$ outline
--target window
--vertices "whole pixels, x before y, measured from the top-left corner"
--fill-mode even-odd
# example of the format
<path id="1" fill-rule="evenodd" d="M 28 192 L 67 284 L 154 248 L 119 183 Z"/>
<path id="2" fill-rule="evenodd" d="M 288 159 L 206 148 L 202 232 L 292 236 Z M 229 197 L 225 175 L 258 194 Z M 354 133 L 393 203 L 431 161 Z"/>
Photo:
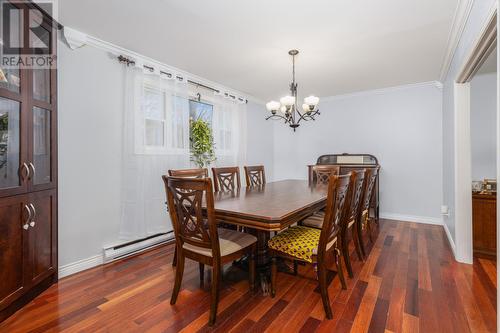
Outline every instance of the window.
<path id="1" fill-rule="evenodd" d="M 165 84 L 159 84 L 153 81 L 147 81 L 142 86 L 142 91 L 140 107 L 141 109 L 140 116 L 137 120 L 136 134 L 137 136 L 136 147 L 136 153 L 155 154 L 183 154 L 188 153 L 189 145 L 188 130 L 189 118 L 189 106 L 187 98 L 179 96 L 172 86 Z"/>
<path id="2" fill-rule="evenodd" d="M 217 112 L 217 130 L 215 134 L 215 140 L 217 143 L 217 152 L 222 155 L 231 153 L 233 148 L 233 139 L 232 135 L 234 126 L 231 111 L 223 108 Z"/>
<path id="3" fill-rule="evenodd" d="M 190 116 L 191 119 L 200 119 L 200 118 L 212 125 L 213 111 L 213 105 L 206 103 L 194 100 L 190 100 L 189 102 Z"/>
<path id="4" fill-rule="evenodd" d="M 144 143 L 146 147 L 166 147 L 166 123 L 165 100 L 165 93 L 159 90 L 145 86 L 142 103 L 142 107 L 144 116 L 145 139 Z"/>

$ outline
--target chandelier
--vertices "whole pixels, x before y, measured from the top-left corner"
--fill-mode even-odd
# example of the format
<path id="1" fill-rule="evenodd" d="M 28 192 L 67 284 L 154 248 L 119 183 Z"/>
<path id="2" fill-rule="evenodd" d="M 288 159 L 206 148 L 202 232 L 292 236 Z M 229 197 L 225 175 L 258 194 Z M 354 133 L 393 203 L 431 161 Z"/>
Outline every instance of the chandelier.
<path id="1" fill-rule="evenodd" d="M 290 85 L 290 90 L 291 94 L 280 99 L 280 102 L 275 101 L 271 101 L 266 104 L 266 108 L 272 114 L 266 118 L 266 120 L 273 119 L 279 120 L 281 119 L 295 131 L 301 121 L 315 120 L 315 116 L 320 114 L 319 110 L 317 106 L 319 102 L 319 98 L 315 96 L 306 97 L 302 106 L 302 112 L 300 112 L 297 103 L 297 84 L 295 81 L 295 56 L 300 52 L 297 50 L 291 50 L 287 53 L 292 56 L 292 82 Z"/>

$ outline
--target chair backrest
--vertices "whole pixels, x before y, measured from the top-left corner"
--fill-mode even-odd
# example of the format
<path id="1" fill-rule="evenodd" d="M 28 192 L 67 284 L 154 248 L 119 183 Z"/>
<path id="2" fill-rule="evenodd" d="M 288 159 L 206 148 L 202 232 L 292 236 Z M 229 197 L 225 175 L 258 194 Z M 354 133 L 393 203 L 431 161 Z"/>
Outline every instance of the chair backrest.
<path id="1" fill-rule="evenodd" d="M 264 167 L 265 166 L 262 165 L 258 166 L 246 166 L 244 167 L 245 171 L 246 183 L 247 187 L 251 187 L 263 185 L 266 183 L 265 172 Z"/>
<path id="2" fill-rule="evenodd" d="M 215 188 L 215 191 L 233 191 L 237 190 L 241 188 L 240 172 L 239 167 L 224 167 L 220 168 L 212 168 L 213 175 Z"/>
<path id="3" fill-rule="evenodd" d="M 377 168 L 373 168 L 367 169 L 365 177 L 366 178 L 365 185 L 364 195 L 362 201 L 360 212 L 360 214 L 364 212 L 365 210 L 369 209 L 371 200 L 373 196 L 375 189 L 375 185 L 378 175 L 380 167 L 375 167 Z"/>
<path id="4" fill-rule="evenodd" d="M 327 185 L 329 181 L 330 176 L 335 175 L 339 175 L 340 168 L 339 166 L 327 165 L 315 165 L 312 167 L 313 171 L 313 180 L 315 184 L 322 184 Z"/>
<path id="5" fill-rule="evenodd" d="M 318 248 L 318 255 L 320 260 L 337 236 L 341 227 L 342 220 L 346 214 L 345 213 L 346 206 L 348 206 L 348 202 L 350 198 L 352 183 L 352 176 L 350 172 L 349 174 L 340 176 L 336 175 L 332 175 L 329 180 L 327 194 L 327 202 L 325 210 L 325 215 L 322 227 Z"/>
<path id="6" fill-rule="evenodd" d="M 204 168 L 202 169 L 188 169 L 168 170 L 168 172 L 169 176 L 187 178 L 207 178 L 208 176 L 208 169 Z"/>
<path id="7" fill-rule="evenodd" d="M 220 252 L 214 208 L 214 201 L 212 189 L 212 182 L 210 178 L 187 178 L 162 176 L 165 185 L 169 210 L 176 238 L 179 248 L 185 243 L 212 250 L 213 257 L 220 257 Z M 203 202 L 206 206 L 206 219 L 203 213 Z"/>
<path id="8" fill-rule="evenodd" d="M 366 173 L 366 169 L 362 169 L 364 170 L 359 170 L 353 171 L 354 175 L 355 175 L 352 192 L 352 197 L 350 202 L 348 215 L 347 220 L 348 223 L 353 220 L 357 218 L 361 209 L 365 188 Z"/>

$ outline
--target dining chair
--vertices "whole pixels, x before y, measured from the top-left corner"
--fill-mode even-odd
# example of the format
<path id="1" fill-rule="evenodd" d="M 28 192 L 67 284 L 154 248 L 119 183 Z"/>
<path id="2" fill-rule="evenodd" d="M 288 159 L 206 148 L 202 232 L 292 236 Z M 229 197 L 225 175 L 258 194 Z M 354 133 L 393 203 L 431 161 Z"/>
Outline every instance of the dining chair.
<path id="1" fill-rule="evenodd" d="M 184 268 L 185 258 L 199 262 L 200 282 L 204 280 L 204 265 L 212 265 L 211 305 L 209 319 L 209 325 L 213 325 L 216 319 L 220 282 L 223 265 L 243 256 L 247 255 L 249 259 L 249 277 L 250 289 L 254 291 L 255 279 L 255 255 L 257 238 L 252 235 L 227 229 L 218 229 L 215 218 L 214 203 L 214 198 L 212 190 L 212 182 L 210 178 L 192 179 L 163 176 L 167 195 L 169 210 L 177 241 L 176 245 L 178 256 L 174 286 L 170 303 L 175 305 L 181 285 Z M 203 203 L 205 203 L 206 215 L 204 212 Z"/>
<path id="2" fill-rule="evenodd" d="M 312 167 L 313 177 L 313 182 L 316 184 L 321 184 L 325 185 L 328 184 L 329 178 L 332 175 L 339 175 L 340 173 L 340 168 L 339 166 L 329 165 L 315 165 Z"/>
<path id="3" fill-rule="evenodd" d="M 363 255 L 366 257 L 366 252 L 363 241 L 362 236 L 362 229 L 366 224 L 366 227 L 370 242 L 373 243 L 373 239 L 371 227 L 373 222 L 376 221 L 376 217 L 370 217 L 369 210 L 370 212 L 370 204 L 374 194 L 375 186 L 377 179 L 380 167 L 378 166 L 374 168 L 367 168 L 366 170 L 365 179 L 366 177 L 364 194 L 361 203 L 361 208 L 359 212 L 359 219 L 357 236 L 359 236 L 359 241 Z"/>
<path id="4" fill-rule="evenodd" d="M 352 190 L 351 193 L 352 197 L 346 205 L 346 216 L 342 219 L 341 223 L 340 238 L 341 250 L 349 277 L 353 278 L 353 272 L 349 252 L 349 234 L 351 235 L 354 243 L 356 252 L 358 256 L 359 260 L 364 260 L 359 239 L 358 234 L 360 219 L 359 220 L 360 203 L 363 195 L 365 175 L 365 170 L 351 171 Z M 318 212 L 305 219 L 301 223 L 301 225 L 314 228 L 323 229 L 324 212 Z"/>
<path id="5" fill-rule="evenodd" d="M 239 167 L 222 167 L 220 168 L 212 168 L 214 183 L 215 191 L 233 191 L 237 190 L 241 188 L 240 171 Z"/>
<path id="6" fill-rule="evenodd" d="M 263 165 L 259 165 L 261 166 L 244 166 L 246 182 L 247 187 L 251 187 L 263 185 L 266 183 L 265 171 Z"/>
<path id="7" fill-rule="evenodd" d="M 345 279 L 343 274 L 341 256 L 338 246 L 339 233 L 341 229 L 341 221 L 345 213 L 345 209 L 350 199 L 351 185 L 351 174 L 340 176 L 330 176 L 327 192 L 327 201 L 324 220 L 322 229 L 311 228 L 303 226 L 293 226 L 285 230 L 272 238 L 268 242 L 269 252 L 271 256 L 271 296 L 275 297 L 276 291 L 277 257 L 312 264 L 317 275 L 324 309 L 328 320 L 333 318 L 328 293 L 327 270 L 334 264 L 340 280 L 343 290 L 347 289 Z"/>
<path id="8" fill-rule="evenodd" d="M 207 178 L 208 176 L 208 169 L 204 168 L 203 169 L 199 168 L 201 169 L 186 169 L 168 170 L 169 177 L 170 176 L 186 178 Z M 174 256 L 172 262 L 172 266 L 176 266 L 177 260 L 177 251 L 175 247 L 174 252 Z"/>
<path id="9" fill-rule="evenodd" d="M 354 277 L 349 253 L 349 244 L 351 238 L 354 242 L 355 250 L 360 261 L 364 260 L 361 250 L 361 246 L 359 242 L 360 237 L 358 235 L 360 219 L 358 218 L 361 207 L 361 203 L 363 196 L 363 192 L 365 189 L 365 170 L 360 170 L 352 171 L 352 180 L 353 186 L 352 193 L 352 197 L 349 203 L 347 213 L 347 217 L 343 221 L 340 238 L 344 260 L 345 261 L 349 277 Z"/>
<path id="10" fill-rule="evenodd" d="M 329 177 L 332 175 L 340 175 L 340 167 L 333 165 L 313 165 L 312 168 L 313 176 L 312 180 L 314 185 L 324 185 L 328 184 Z M 321 211 L 316 212 L 307 219 L 300 222 L 300 224 L 305 226 L 317 228 L 321 228 L 324 218 L 324 209 L 319 210 Z"/>
<path id="11" fill-rule="evenodd" d="M 208 169 L 204 168 L 200 169 L 188 169 L 168 170 L 169 177 L 170 176 L 186 178 L 207 178 L 208 176 Z"/>

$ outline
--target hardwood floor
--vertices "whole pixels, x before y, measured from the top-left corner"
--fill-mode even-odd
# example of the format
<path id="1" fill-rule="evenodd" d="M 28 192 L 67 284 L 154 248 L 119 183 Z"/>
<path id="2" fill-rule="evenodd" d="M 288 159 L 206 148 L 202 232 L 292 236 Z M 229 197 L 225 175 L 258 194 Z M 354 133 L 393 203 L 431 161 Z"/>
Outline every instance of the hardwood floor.
<path id="1" fill-rule="evenodd" d="M 496 332 L 496 262 L 485 259 L 476 259 L 473 265 L 458 264 L 453 259 L 443 229 L 437 226 L 382 220 L 375 246 L 369 247 L 370 255 L 364 264 L 353 258 L 354 279 L 348 279 L 348 291 L 341 290 L 338 278 L 334 278 L 329 288 L 334 319 L 326 320 L 316 282 L 311 269 L 299 266 L 299 277 L 278 272 L 277 294 L 274 300 L 259 293 L 249 293 L 246 274 L 233 266 L 226 266 L 216 325 L 212 330 L 223 332 L 334 332 Z M 205 273 L 205 285 L 200 287 L 197 263 L 187 262 L 182 288 L 175 306 L 169 304 L 175 272 L 172 267 L 173 246 L 169 245 L 102 267 L 89 270 L 61 280 L 21 310 L 0 325 L 0 332 L 178 332 L 208 331 L 210 274 Z"/>

